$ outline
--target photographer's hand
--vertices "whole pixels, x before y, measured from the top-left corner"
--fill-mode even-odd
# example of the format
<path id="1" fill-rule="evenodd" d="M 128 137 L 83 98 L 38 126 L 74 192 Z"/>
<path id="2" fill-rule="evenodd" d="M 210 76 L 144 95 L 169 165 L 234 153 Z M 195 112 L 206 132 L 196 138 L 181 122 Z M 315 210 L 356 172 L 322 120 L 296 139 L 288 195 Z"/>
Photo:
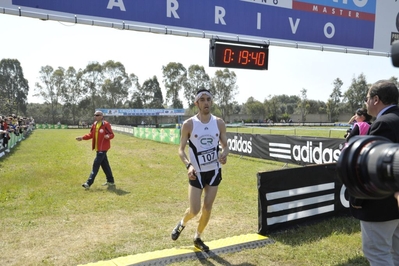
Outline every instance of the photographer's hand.
<path id="1" fill-rule="evenodd" d="M 348 124 L 351 124 L 355 121 L 356 115 L 353 115 L 348 122 Z"/>

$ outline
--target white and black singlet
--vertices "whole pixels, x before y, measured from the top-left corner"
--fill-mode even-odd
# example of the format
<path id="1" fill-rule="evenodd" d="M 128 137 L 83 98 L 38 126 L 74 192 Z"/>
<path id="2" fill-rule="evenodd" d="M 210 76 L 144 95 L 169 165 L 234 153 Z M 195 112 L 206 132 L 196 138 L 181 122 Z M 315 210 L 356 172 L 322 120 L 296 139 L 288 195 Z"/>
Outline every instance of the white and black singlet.
<path id="1" fill-rule="evenodd" d="M 191 185 L 202 188 L 207 184 L 215 186 L 219 184 L 221 180 L 220 164 L 218 160 L 219 150 L 219 144 L 220 132 L 217 124 L 217 120 L 215 116 L 211 115 L 209 122 L 205 124 L 200 121 L 196 115 L 192 117 L 193 126 L 189 141 L 189 153 L 190 161 L 197 173 L 197 178 L 196 182 L 190 182 Z"/>

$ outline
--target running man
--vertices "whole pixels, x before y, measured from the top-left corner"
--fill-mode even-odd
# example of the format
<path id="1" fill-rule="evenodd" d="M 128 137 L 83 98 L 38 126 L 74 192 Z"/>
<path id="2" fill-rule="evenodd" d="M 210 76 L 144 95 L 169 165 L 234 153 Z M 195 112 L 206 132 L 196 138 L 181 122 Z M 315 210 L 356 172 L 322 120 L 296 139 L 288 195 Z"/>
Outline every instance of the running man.
<path id="1" fill-rule="evenodd" d="M 184 215 L 172 232 L 171 236 L 173 240 L 177 240 L 189 220 L 195 217 L 201 211 L 199 222 L 194 238 L 194 246 L 199 249 L 206 252 L 209 251 L 209 247 L 202 242 L 201 235 L 209 221 L 213 204 L 217 195 L 218 187 L 222 179 L 221 165 L 226 163 L 229 150 L 227 146 L 226 126 L 223 120 L 211 114 L 212 99 L 212 95 L 209 90 L 203 90 L 198 91 L 194 102 L 198 109 L 198 113 L 185 121 L 182 126 L 179 153 L 180 158 L 186 167 L 187 171 L 189 186 L 188 185 L 189 206 Z M 185 148 L 188 141 L 189 145 L 189 158 L 186 153 Z M 201 207 L 201 198 L 204 191 L 204 200 Z M 222 149 L 220 152 L 219 143 Z"/>

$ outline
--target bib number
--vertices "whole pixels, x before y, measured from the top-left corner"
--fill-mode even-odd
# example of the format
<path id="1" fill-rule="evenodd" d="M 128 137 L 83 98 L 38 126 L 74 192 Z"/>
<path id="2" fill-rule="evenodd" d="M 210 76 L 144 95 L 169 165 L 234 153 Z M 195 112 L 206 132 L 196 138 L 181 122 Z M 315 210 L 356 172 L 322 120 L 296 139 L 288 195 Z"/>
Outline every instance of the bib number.
<path id="1" fill-rule="evenodd" d="M 200 165 L 207 165 L 216 161 L 217 161 L 217 155 L 216 148 L 215 148 L 208 150 L 200 152 L 199 151 L 198 157 Z"/>

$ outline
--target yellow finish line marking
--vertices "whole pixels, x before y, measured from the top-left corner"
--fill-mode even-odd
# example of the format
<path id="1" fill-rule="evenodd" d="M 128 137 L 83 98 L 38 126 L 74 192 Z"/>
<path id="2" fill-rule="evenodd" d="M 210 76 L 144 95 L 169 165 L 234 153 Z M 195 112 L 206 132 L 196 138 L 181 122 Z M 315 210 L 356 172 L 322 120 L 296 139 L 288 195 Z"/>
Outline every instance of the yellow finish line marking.
<path id="1" fill-rule="evenodd" d="M 241 251 L 242 249 L 255 248 L 274 243 L 274 241 L 264 236 L 257 234 L 247 234 L 223 239 L 206 242 L 210 249 L 210 251 L 206 253 L 199 250 L 194 247 L 184 247 L 168 249 L 121 257 L 106 261 L 102 261 L 86 264 L 88 266 L 116 266 L 139 265 L 164 265 L 191 259 L 203 259 L 225 253 Z"/>

